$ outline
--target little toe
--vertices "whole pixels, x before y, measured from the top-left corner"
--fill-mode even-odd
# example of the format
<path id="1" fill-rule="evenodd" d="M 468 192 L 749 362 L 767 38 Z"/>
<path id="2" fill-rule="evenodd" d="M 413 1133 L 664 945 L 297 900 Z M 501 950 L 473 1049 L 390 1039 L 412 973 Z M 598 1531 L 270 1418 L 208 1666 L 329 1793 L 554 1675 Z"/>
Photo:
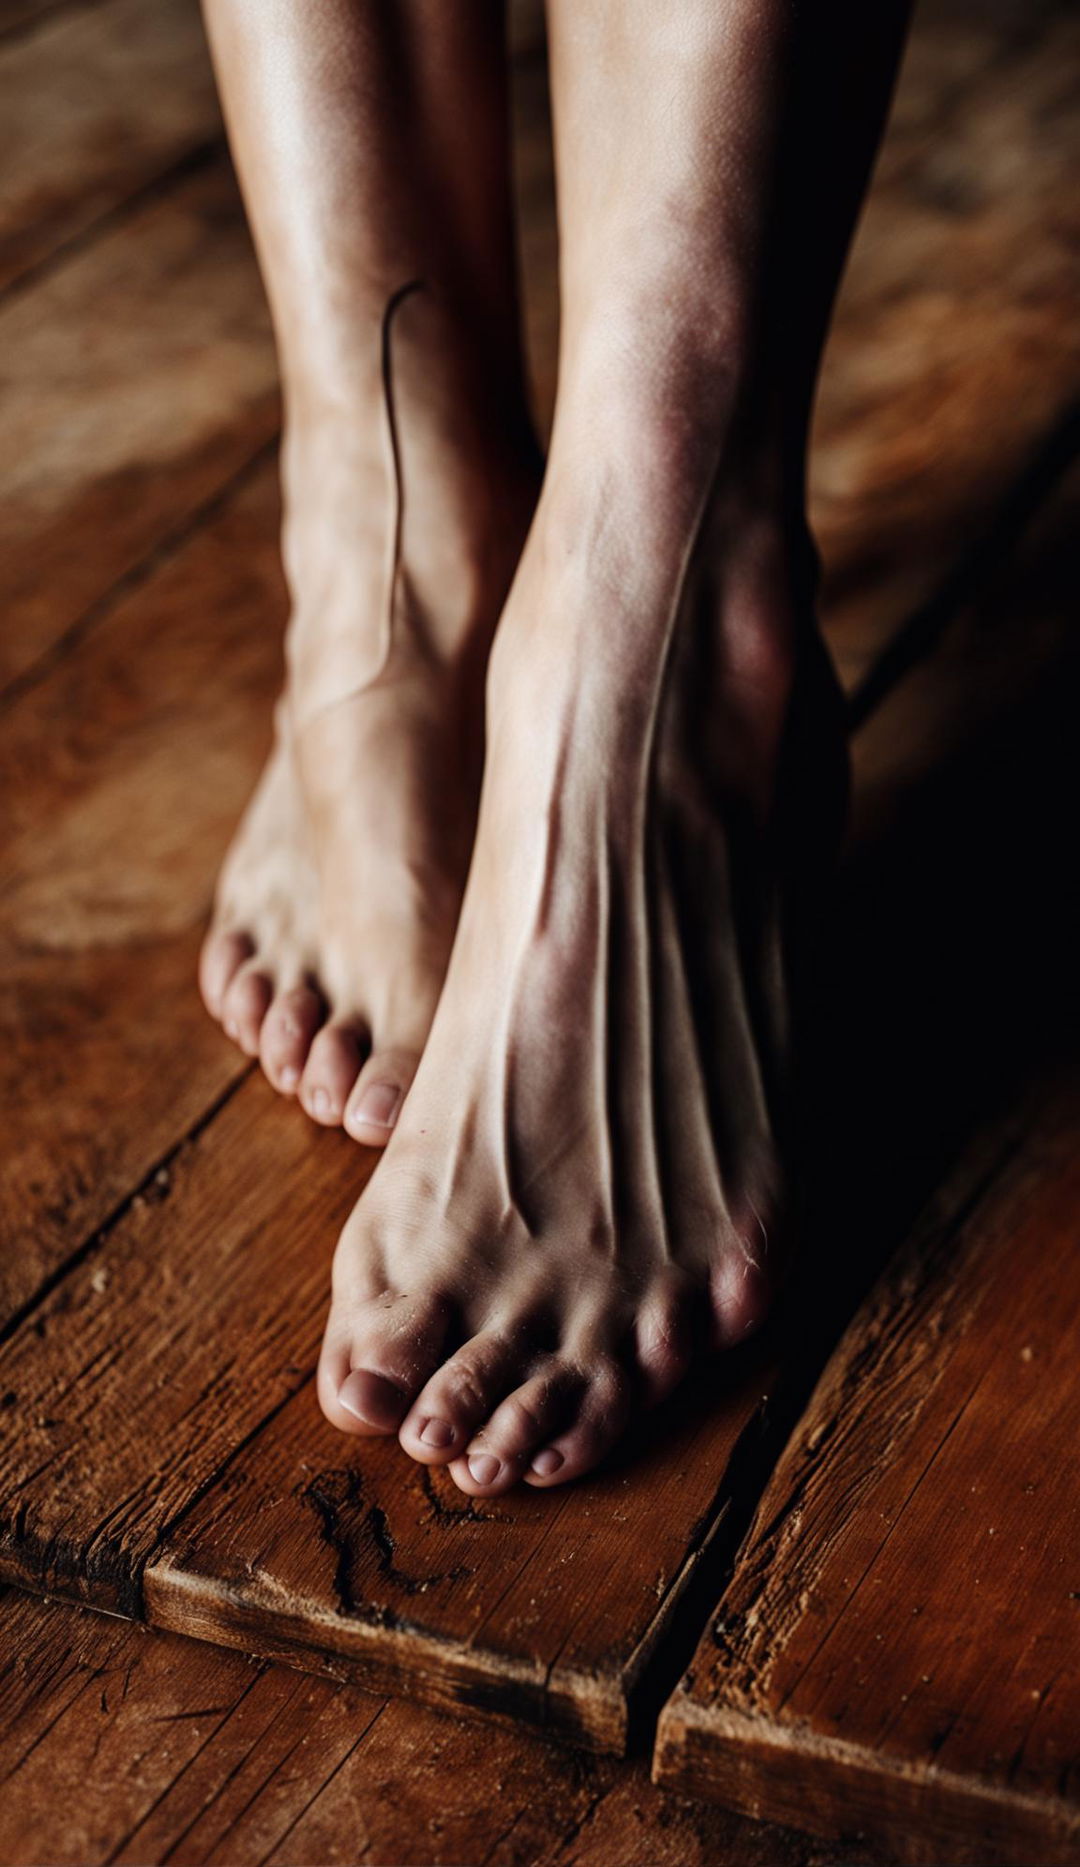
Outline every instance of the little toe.
<path id="1" fill-rule="evenodd" d="M 356 1305 L 349 1313 L 335 1306 L 327 1326 L 318 1372 L 318 1397 L 328 1419 L 343 1431 L 365 1435 L 388 1435 L 398 1430 L 416 1395 L 438 1362 L 449 1321 L 448 1306 L 437 1297 L 415 1298 L 390 1294 Z"/>
<path id="2" fill-rule="evenodd" d="M 253 962 L 247 962 L 235 975 L 224 996 L 222 1008 L 223 1029 L 250 1058 L 258 1055 L 261 1026 L 273 995 L 272 980 Z"/>
<path id="3" fill-rule="evenodd" d="M 253 943 L 247 934 L 212 929 L 204 941 L 200 953 L 198 974 L 200 991 L 207 1009 L 216 1020 L 221 1018 L 225 995 L 237 972 L 254 951 Z"/>
<path id="4" fill-rule="evenodd" d="M 298 1087 L 313 1037 L 322 1019 L 323 1007 L 318 995 L 308 986 L 299 986 L 277 995 L 264 1019 L 260 1035 L 260 1057 L 264 1071 L 275 1088 L 286 1094 L 294 1093 Z"/>
<path id="5" fill-rule="evenodd" d="M 364 1145 L 383 1146 L 389 1138 L 418 1066 L 419 1058 L 415 1051 L 390 1047 L 377 1050 L 362 1068 L 349 1097 L 344 1119 L 345 1127 L 352 1136 Z"/>
<path id="6" fill-rule="evenodd" d="M 307 1113 L 319 1123 L 331 1126 L 340 1125 L 349 1096 L 361 1068 L 362 1058 L 360 1037 L 354 1027 L 337 1024 L 322 1027 L 312 1042 L 299 1087 L 299 1097 Z"/>
<path id="7" fill-rule="evenodd" d="M 722 1250 L 713 1269 L 710 1282 L 713 1346 L 722 1349 L 735 1347 L 755 1332 L 765 1320 L 771 1304 L 772 1280 L 766 1270 L 738 1245 L 733 1242 Z"/>
<path id="8" fill-rule="evenodd" d="M 523 1477 L 530 1485 L 546 1488 L 568 1482 L 595 1467 L 621 1435 L 627 1420 L 630 1404 L 629 1380 L 617 1363 L 607 1358 L 600 1358 L 589 1368 L 588 1379 L 575 1419 L 566 1429 L 535 1452 Z"/>
<path id="9" fill-rule="evenodd" d="M 567 1424 L 584 1384 L 581 1376 L 571 1369 L 557 1365 L 535 1375 L 503 1400 L 460 1458 L 455 1459 L 451 1471 L 457 1485 L 470 1496 L 495 1495 L 518 1483 L 533 1457 Z"/>
<path id="10" fill-rule="evenodd" d="M 422 1463 L 446 1463 L 460 1455 L 482 1423 L 488 1419 L 521 1373 L 521 1348 L 514 1331 L 491 1331 L 471 1338 L 438 1369 L 419 1394 L 402 1427 L 400 1437 L 403 1449 Z"/>

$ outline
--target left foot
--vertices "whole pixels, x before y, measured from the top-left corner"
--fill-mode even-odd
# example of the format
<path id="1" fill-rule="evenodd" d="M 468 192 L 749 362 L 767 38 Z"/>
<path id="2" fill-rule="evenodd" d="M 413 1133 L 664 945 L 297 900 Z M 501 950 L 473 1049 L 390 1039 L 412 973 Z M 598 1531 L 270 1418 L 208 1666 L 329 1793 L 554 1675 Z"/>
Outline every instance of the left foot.
<path id="1" fill-rule="evenodd" d="M 592 1468 L 620 1436 L 635 1398 L 659 1400 L 682 1378 L 699 1344 L 735 1345 L 764 1319 L 784 1253 L 789 1002 L 784 940 L 794 881 L 815 838 L 823 851 L 846 769 L 837 692 L 810 617 L 805 536 L 712 478 L 711 463 L 686 459 L 685 436 L 668 426 L 599 471 L 596 437 L 561 458 L 586 463 L 584 476 L 555 462 L 495 646 L 488 691 L 489 746 L 477 843 L 449 973 L 417 1079 L 383 1162 L 341 1237 L 319 1376 L 320 1401 L 331 1422 L 350 1433 L 394 1433 L 415 1460 L 448 1466 L 463 1492 L 488 1497 L 514 1484 L 559 1485 Z"/>
<path id="2" fill-rule="evenodd" d="M 385 1143 L 411 1083 L 445 974 L 471 851 L 483 745 L 483 688 L 487 650 L 534 502 L 536 466 L 523 420 L 499 427 L 499 381 L 487 382 L 484 359 L 433 294 L 418 286 L 393 295 L 378 324 L 368 312 L 365 363 L 295 400 L 284 457 L 285 555 L 294 602 L 288 637 L 288 680 L 278 710 L 274 749 L 225 861 L 199 972 L 206 1006 L 282 1094 L 296 1094 L 310 1116 L 374 1147 Z"/>

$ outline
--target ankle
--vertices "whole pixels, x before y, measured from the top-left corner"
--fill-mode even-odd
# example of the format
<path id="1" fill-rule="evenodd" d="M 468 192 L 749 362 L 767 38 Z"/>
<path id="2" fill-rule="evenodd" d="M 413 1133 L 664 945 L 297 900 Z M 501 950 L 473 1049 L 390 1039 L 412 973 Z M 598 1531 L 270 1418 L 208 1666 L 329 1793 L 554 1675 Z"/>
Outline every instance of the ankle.
<path id="1" fill-rule="evenodd" d="M 344 694 L 362 689 L 387 672 L 422 665 L 456 680 L 475 668 L 479 677 L 533 511 L 538 473 L 535 457 L 521 438 L 425 431 L 419 420 L 393 446 L 380 410 L 335 410 L 319 420 L 291 426 L 283 459 L 284 504 L 283 556 L 292 602 L 287 648 L 290 691 L 302 717 Z"/>
<path id="2" fill-rule="evenodd" d="M 712 477 L 687 474 L 685 455 L 676 444 L 666 455 L 648 428 L 619 460 L 585 462 L 581 476 L 553 453 L 552 467 L 523 571 L 496 636 L 488 671 L 488 714 L 525 738 L 549 732 L 550 720 L 571 712 L 611 757 L 622 746 L 631 761 L 647 738 L 676 649 L 681 667 L 696 669 L 706 704 L 723 697 L 725 730 L 755 743 L 765 757 L 778 744 L 813 634 L 814 554 L 804 514 L 779 498 L 770 482 L 731 464 L 718 446 Z"/>

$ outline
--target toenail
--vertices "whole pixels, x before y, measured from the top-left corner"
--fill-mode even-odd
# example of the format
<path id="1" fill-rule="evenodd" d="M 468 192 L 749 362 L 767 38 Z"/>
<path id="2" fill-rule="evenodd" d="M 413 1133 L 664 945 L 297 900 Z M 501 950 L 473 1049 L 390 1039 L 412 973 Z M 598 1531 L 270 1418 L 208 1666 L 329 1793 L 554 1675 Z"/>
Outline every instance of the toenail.
<path id="1" fill-rule="evenodd" d="M 313 1092 L 311 1105 L 313 1113 L 320 1116 L 329 1115 L 331 1107 L 330 1098 L 326 1088 L 318 1087 Z"/>
<path id="2" fill-rule="evenodd" d="M 385 1377 L 374 1375 L 366 1371 L 354 1371 L 347 1377 L 338 1390 L 338 1402 L 343 1409 L 370 1427 L 388 1431 L 393 1430 L 400 1418 L 407 1403 L 405 1392 Z"/>
<path id="3" fill-rule="evenodd" d="M 535 1474 L 543 1477 L 550 1476 L 564 1464 L 564 1456 L 554 1448 L 546 1448 L 536 1454 L 531 1463 L 531 1471 Z"/>
<path id="4" fill-rule="evenodd" d="M 289 1066 L 281 1070 L 279 1074 L 279 1079 L 282 1089 L 289 1091 L 294 1090 L 298 1084 L 300 1072 L 294 1067 Z"/>
<path id="5" fill-rule="evenodd" d="M 444 1448 L 451 1444 L 455 1436 L 453 1427 L 446 1421 L 436 1418 L 429 1418 L 424 1424 L 418 1436 L 421 1443 L 437 1448 Z"/>
<path id="6" fill-rule="evenodd" d="M 500 1469 L 500 1462 L 495 1456 L 488 1454 L 475 1454 L 468 1459 L 468 1469 L 475 1482 L 486 1485 L 494 1481 Z"/>
<path id="7" fill-rule="evenodd" d="M 388 1128 L 394 1124 L 403 1094 L 397 1085 L 375 1082 L 366 1087 L 352 1116 L 353 1122 Z"/>

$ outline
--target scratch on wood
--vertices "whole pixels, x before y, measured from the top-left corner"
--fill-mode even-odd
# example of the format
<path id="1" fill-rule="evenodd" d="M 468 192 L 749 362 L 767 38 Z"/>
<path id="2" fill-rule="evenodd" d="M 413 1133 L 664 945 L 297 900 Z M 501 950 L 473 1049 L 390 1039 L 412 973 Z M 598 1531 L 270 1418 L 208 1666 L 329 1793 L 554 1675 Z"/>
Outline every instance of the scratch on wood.
<path id="1" fill-rule="evenodd" d="M 365 1551 L 374 1553 L 380 1572 L 409 1598 L 419 1595 L 443 1583 L 466 1580 L 473 1572 L 467 1565 L 414 1577 L 398 1565 L 396 1543 L 385 1511 L 379 1506 L 365 1502 L 362 1473 L 353 1468 L 336 1468 L 317 1474 L 298 1487 L 295 1493 L 303 1505 L 315 1514 L 323 1540 L 337 1557 L 333 1586 L 341 1614 L 347 1617 L 393 1624 L 395 1618 L 390 1609 L 374 1609 L 357 1596 L 354 1579 Z"/>

